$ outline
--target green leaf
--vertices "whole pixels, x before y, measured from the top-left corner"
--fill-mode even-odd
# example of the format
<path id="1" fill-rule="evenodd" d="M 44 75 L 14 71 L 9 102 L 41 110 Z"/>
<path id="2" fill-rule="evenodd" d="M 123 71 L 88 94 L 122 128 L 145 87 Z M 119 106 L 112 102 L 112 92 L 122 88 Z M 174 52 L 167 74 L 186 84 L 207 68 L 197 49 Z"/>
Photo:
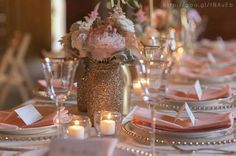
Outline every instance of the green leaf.
<path id="1" fill-rule="evenodd" d="M 112 9 L 111 2 L 109 0 L 106 4 L 107 9 Z"/>
<path id="2" fill-rule="evenodd" d="M 137 0 L 130 0 L 127 2 L 128 6 L 131 6 L 129 7 L 136 9 L 134 8 L 139 8 L 140 6 Z"/>

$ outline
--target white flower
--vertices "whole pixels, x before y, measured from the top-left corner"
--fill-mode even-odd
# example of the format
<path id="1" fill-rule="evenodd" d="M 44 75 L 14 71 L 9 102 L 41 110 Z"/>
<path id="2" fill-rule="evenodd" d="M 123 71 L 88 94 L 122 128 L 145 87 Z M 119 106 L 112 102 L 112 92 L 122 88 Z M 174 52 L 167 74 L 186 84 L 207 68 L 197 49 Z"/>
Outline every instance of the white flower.
<path id="1" fill-rule="evenodd" d="M 125 15 L 121 15 L 117 17 L 116 21 L 119 26 L 124 30 L 130 32 L 135 32 L 134 23 L 132 21 L 127 18 L 126 17 Z"/>

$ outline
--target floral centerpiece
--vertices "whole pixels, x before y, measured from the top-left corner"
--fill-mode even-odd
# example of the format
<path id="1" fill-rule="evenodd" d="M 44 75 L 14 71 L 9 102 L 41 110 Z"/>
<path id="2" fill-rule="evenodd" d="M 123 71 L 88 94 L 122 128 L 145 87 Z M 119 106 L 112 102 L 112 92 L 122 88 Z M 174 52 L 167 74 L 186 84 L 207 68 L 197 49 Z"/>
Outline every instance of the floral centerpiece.
<path id="1" fill-rule="evenodd" d="M 108 18 L 101 19 L 98 14 L 99 3 L 95 8 L 88 16 L 86 16 L 84 21 L 79 21 L 73 24 L 70 29 L 70 32 L 63 37 L 61 42 L 69 56 L 81 58 L 84 62 L 84 72 L 78 80 L 78 105 L 79 111 L 88 111 L 88 115 L 92 118 L 95 111 L 103 110 L 122 111 L 122 107 L 124 100 L 124 86 L 128 86 L 125 81 L 127 77 L 122 70 L 121 65 L 129 63 L 136 59 L 139 54 L 138 45 L 135 35 L 135 31 L 133 22 L 127 18 L 122 10 L 118 0 L 118 4 L 114 6 L 114 7 Z"/>
<path id="2" fill-rule="evenodd" d="M 101 61 L 109 59 L 115 59 L 113 58 L 120 55 L 124 56 L 123 53 L 124 49 L 130 50 L 137 55 L 139 55 L 138 44 L 134 33 L 135 31 L 133 22 L 127 18 L 126 18 L 125 14 L 119 4 L 114 7 L 113 11 L 110 16 L 103 20 L 98 16 L 98 10 L 100 2 L 95 8 L 89 15 L 85 17 L 85 21 L 78 21 L 73 24 L 70 29 L 70 32 L 63 37 L 62 38 L 61 42 L 64 46 L 64 50 L 70 55 L 76 57 L 89 57 L 95 59 L 93 60 Z M 130 54 L 125 53 L 129 56 Z"/>

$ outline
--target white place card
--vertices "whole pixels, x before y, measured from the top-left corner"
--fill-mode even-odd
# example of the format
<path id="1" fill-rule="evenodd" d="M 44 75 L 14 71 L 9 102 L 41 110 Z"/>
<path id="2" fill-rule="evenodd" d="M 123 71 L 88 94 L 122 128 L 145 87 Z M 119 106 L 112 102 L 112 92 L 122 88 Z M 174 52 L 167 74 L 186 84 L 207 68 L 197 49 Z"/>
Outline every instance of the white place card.
<path id="1" fill-rule="evenodd" d="M 178 112 L 175 118 L 176 121 L 184 110 L 188 113 L 187 114 L 191 121 L 192 125 L 195 125 L 196 119 L 188 104 L 187 103 L 186 101 L 185 104 L 181 106 L 181 107 Z"/>
<path id="2" fill-rule="evenodd" d="M 43 116 L 40 113 L 32 104 L 28 104 L 30 105 L 27 105 L 23 107 L 16 109 L 15 111 L 18 115 L 23 121 L 26 125 L 29 125 L 41 119 L 42 119 Z"/>
<path id="3" fill-rule="evenodd" d="M 71 139 L 56 139 L 51 142 L 50 147 L 49 156 L 112 156 L 114 150 L 117 143 L 117 139 L 113 138 L 94 138 L 85 140 Z"/>
<path id="4" fill-rule="evenodd" d="M 216 59 L 215 58 L 212 54 L 213 53 L 208 53 L 207 56 L 209 60 L 212 64 L 215 64 L 216 63 Z"/>
<path id="5" fill-rule="evenodd" d="M 184 106 L 187 113 L 192 123 L 192 125 L 195 125 L 196 119 L 193 113 L 187 103 L 185 102 Z"/>
<path id="6" fill-rule="evenodd" d="M 197 80 L 194 85 L 195 91 L 197 95 L 199 100 L 201 100 L 203 92 L 201 87 L 200 82 L 201 81 Z"/>

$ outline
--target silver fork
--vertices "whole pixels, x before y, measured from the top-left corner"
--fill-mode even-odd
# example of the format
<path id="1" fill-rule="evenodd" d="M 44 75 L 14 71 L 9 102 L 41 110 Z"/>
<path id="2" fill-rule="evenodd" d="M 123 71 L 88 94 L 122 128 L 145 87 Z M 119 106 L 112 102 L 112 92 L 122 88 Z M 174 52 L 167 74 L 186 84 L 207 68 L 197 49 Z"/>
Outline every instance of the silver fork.
<path id="1" fill-rule="evenodd" d="M 227 150 L 215 148 L 203 148 L 189 149 L 185 149 L 173 144 L 170 144 L 170 146 L 171 146 L 177 150 L 181 152 L 188 153 L 196 153 L 202 151 L 213 151 L 220 152 L 222 154 L 228 154 L 228 155 L 232 154 L 236 154 L 236 151 L 231 150 Z"/>

